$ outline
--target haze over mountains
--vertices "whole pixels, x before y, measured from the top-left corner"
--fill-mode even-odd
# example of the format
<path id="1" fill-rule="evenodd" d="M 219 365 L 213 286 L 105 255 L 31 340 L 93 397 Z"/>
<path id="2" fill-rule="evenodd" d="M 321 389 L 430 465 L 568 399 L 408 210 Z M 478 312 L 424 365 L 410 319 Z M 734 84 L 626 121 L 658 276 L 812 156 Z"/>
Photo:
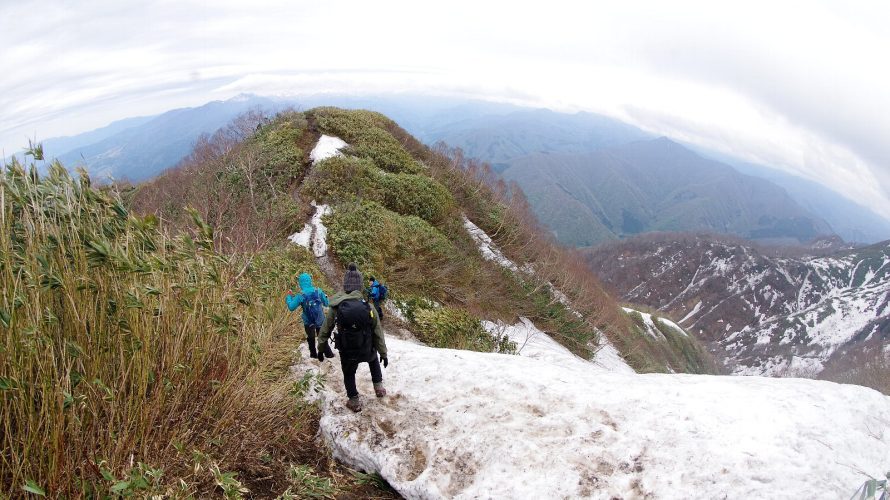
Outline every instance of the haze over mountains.
<path id="1" fill-rule="evenodd" d="M 491 163 L 494 169 L 523 187 L 539 219 L 565 244 L 587 246 L 650 231 L 687 231 L 706 230 L 773 242 L 800 243 L 825 234 L 837 234 L 849 241 L 868 243 L 890 238 L 890 222 L 821 185 L 765 167 L 733 161 L 738 170 L 724 163 L 707 159 L 677 143 L 655 138 L 644 131 L 611 118 L 589 113 L 568 114 L 496 103 L 411 96 L 379 97 L 334 97 L 272 98 L 244 94 L 226 101 L 214 101 L 199 107 L 173 110 L 157 116 L 121 120 L 103 128 L 77 136 L 47 140 L 44 144 L 47 157 L 57 157 L 69 168 L 84 166 L 93 176 L 138 181 L 148 179 L 181 161 L 201 134 L 211 134 L 248 109 L 261 109 L 270 112 L 290 107 L 301 109 L 331 103 L 348 108 L 369 108 L 386 113 L 427 144 L 439 141 L 462 148 L 468 156 Z M 731 159 L 706 152 L 706 156 L 727 160 Z"/>
<path id="2" fill-rule="evenodd" d="M 588 246 L 641 233 L 655 231 L 708 231 L 738 235 L 750 239 L 803 242 L 833 232 L 828 223 L 800 207 L 779 187 L 765 180 L 743 175 L 723 164 L 705 159 L 669 139 L 639 141 L 588 153 L 562 154 L 540 153 L 513 159 L 503 174 L 507 179 L 514 180 L 522 187 L 542 221 L 549 226 L 560 241 L 576 246 Z"/>

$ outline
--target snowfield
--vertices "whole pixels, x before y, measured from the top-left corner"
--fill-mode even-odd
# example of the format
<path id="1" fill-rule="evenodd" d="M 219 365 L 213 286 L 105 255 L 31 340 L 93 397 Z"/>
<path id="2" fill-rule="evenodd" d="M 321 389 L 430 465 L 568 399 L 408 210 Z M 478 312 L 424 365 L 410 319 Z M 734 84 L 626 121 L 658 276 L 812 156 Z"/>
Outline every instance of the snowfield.
<path id="1" fill-rule="evenodd" d="M 890 398 L 867 388 L 811 380 L 687 375 L 641 375 L 607 370 L 570 354 L 542 333 L 526 344 L 518 356 L 431 348 L 388 337 L 391 364 L 384 374 L 390 396 L 374 399 L 368 368 L 359 368 L 358 381 L 366 406 L 358 415 L 345 408 L 345 395 L 338 361 L 320 363 L 309 358 L 302 345 L 304 361 L 295 367 L 296 375 L 319 372 L 327 382 L 314 393 L 321 403 L 320 433 L 333 449 L 335 458 L 364 471 L 377 471 L 406 498 L 746 498 L 848 498 L 869 474 L 881 478 L 890 463 Z"/>

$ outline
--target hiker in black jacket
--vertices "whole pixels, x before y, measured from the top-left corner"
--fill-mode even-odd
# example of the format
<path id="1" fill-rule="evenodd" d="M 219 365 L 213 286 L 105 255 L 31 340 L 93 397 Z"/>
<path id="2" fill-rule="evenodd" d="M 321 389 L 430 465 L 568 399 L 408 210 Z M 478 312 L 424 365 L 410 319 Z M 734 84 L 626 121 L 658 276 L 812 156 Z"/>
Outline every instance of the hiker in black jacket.
<path id="1" fill-rule="evenodd" d="M 318 360 L 324 361 L 324 352 L 332 331 L 336 325 L 337 330 L 335 346 L 340 353 L 341 366 L 348 399 L 346 407 L 358 413 L 362 408 L 362 402 L 356 386 L 355 376 L 358 365 L 367 361 L 369 365 L 376 397 L 382 397 L 386 395 L 380 363 L 388 367 L 387 350 L 383 332 L 376 310 L 363 299 L 362 292 L 363 279 L 355 264 L 350 263 L 344 277 L 344 293 L 336 295 L 330 299 L 330 312 L 327 316 L 318 336 Z"/>

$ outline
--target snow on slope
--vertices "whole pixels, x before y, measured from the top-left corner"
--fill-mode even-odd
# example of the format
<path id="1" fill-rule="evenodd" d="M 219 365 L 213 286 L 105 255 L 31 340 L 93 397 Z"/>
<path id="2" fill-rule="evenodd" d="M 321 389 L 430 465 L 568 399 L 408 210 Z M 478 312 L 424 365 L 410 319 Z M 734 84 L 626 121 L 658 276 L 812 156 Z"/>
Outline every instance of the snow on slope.
<path id="1" fill-rule="evenodd" d="M 471 221 L 464 215 L 464 225 L 473 239 L 477 244 L 483 257 L 487 260 L 493 261 L 510 270 L 517 272 L 519 270 L 515 263 L 505 256 L 495 245 L 489 235 Z"/>
<path id="2" fill-rule="evenodd" d="M 852 250 L 844 250 L 829 256 L 777 257 L 764 250 L 708 237 L 676 238 L 666 237 L 650 242 L 619 245 L 592 255 L 591 264 L 601 278 L 621 293 L 625 301 L 644 304 L 682 319 L 679 324 L 719 345 L 735 374 L 766 375 L 803 373 L 815 374 L 834 364 L 844 365 L 844 355 L 886 340 L 886 325 L 890 319 L 890 247 L 885 243 Z"/>
<path id="3" fill-rule="evenodd" d="M 520 317 L 519 323 L 512 325 L 507 325 L 501 322 L 483 321 L 483 327 L 488 331 L 496 335 L 507 335 L 510 340 L 516 343 L 518 353 L 524 356 L 555 364 L 568 363 L 583 367 L 584 370 L 590 369 L 592 363 L 596 366 L 611 371 L 621 373 L 635 373 L 635 371 L 630 367 L 609 343 L 599 350 L 592 361 L 587 361 L 573 354 L 567 349 L 538 328 L 528 318 Z"/>
<path id="4" fill-rule="evenodd" d="M 493 261 L 505 268 L 515 272 L 519 272 L 518 266 L 501 252 L 487 233 L 464 216 L 464 226 L 476 243 L 483 257 L 487 260 Z M 607 337 L 600 332 L 600 343 L 594 355 L 593 360 L 598 363 L 605 366 L 623 366 L 633 371 Z M 552 283 L 548 283 L 548 287 L 556 299 L 568 309 L 574 315 L 581 318 L 581 314 L 573 308 L 567 296 L 555 287 Z M 529 320 L 521 318 L 522 323 Z M 531 324 L 531 328 L 537 329 Z"/>
<path id="5" fill-rule="evenodd" d="M 337 137 L 325 135 L 321 135 L 316 145 L 310 153 L 310 158 L 313 164 L 313 165 L 325 159 L 336 156 L 341 154 L 339 150 L 349 145 L 347 143 Z"/>
<path id="6" fill-rule="evenodd" d="M 316 393 L 321 402 L 320 430 L 338 459 L 364 471 L 377 471 L 406 498 L 748 498 L 846 498 L 865 480 L 864 472 L 880 478 L 890 461 L 890 398 L 867 388 L 811 380 L 687 375 L 634 374 L 611 372 L 574 357 L 537 334 L 519 356 L 431 348 L 388 337 L 391 363 L 384 376 L 390 395 L 376 400 L 366 367 L 358 370 L 359 389 L 365 396 L 365 409 L 357 415 L 346 409 L 339 364 L 311 360 L 302 345 L 304 362 L 296 367 L 297 374 L 320 371 L 327 383 Z"/>
<path id="7" fill-rule="evenodd" d="M 623 311 L 627 313 L 637 313 L 642 317 L 644 326 L 647 334 L 656 339 L 665 339 L 664 334 L 660 331 L 654 321 L 658 321 L 675 330 L 685 336 L 689 336 L 680 326 L 666 318 L 659 317 L 655 317 L 651 314 L 626 307 L 622 307 Z"/>

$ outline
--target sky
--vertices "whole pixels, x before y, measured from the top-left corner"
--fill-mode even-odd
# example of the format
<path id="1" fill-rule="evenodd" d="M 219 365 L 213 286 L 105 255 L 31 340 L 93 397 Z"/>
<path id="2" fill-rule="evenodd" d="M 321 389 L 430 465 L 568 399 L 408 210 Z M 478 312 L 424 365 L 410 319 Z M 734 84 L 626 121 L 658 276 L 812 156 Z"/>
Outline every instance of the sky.
<path id="1" fill-rule="evenodd" d="M 7 155 L 22 149 L 28 141 L 89 131 L 125 117 L 148 115 L 249 92 L 263 95 L 415 93 L 494 100 L 570 112 L 589 111 L 616 117 L 652 132 L 770 166 L 820 182 L 890 218 L 890 32 L 890 1 L 657 1 L 587 2 L 552 0 L 547 2 L 289 1 L 25 1 L 0 3 L 0 148 Z"/>

